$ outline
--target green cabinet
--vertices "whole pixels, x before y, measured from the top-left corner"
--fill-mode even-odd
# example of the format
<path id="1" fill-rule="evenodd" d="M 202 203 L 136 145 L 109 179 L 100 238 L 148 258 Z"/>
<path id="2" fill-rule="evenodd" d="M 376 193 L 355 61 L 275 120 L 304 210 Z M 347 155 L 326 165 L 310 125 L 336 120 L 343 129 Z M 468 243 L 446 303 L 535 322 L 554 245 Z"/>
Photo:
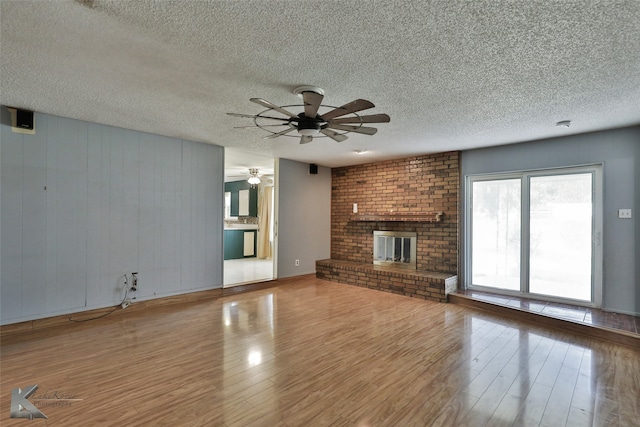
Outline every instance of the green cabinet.
<path id="1" fill-rule="evenodd" d="M 256 256 L 257 230 L 250 230 L 240 229 L 238 230 L 224 230 L 224 260 L 247 258 Z"/>

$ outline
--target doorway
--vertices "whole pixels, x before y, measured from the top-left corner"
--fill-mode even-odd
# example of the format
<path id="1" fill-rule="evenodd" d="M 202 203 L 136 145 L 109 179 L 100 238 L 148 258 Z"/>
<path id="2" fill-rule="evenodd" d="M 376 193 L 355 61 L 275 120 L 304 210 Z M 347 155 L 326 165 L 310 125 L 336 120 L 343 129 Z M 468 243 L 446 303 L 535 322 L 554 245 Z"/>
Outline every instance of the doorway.
<path id="1" fill-rule="evenodd" d="M 224 251 L 224 267 L 223 287 L 228 287 L 272 280 L 276 277 L 274 266 L 275 260 L 275 243 L 274 222 L 275 213 L 274 192 L 275 181 L 274 176 L 274 159 L 233 149 L 225 148 L 224 237 L 223 241 Z"/>
<path id="2" fill-rule="evenodd" d="M 532 295 L 539 299 L 568 300 L 578 304 L 599 306 L 601 302 L 602 256 L 601 239 L 602 221 L 601 166 L 592 166 L 562 169 L 467 177 L 467 261 L 467 287 L 474 289 L 487 288 L 496 292 Z"/>

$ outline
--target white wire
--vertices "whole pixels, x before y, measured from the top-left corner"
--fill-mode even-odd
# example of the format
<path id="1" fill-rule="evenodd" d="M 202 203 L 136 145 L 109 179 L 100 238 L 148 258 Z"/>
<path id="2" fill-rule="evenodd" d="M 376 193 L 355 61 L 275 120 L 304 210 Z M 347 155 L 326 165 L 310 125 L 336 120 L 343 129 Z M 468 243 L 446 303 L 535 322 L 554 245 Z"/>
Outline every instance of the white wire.
<path id="1" fill-rule="evenodd" d="M 110 311 L 106 313 L 96 317 L 86 319 L 78 320 L 73 319 L 73 315 L 69 317 L 69 321 L 74 322 L 85 322 L 87 321 L 99 319 L 105 317 L 118 309 L 118 307 L 121 307 L 127 299 L 129 288 L 128 283 L 128 279 L 126 273 L 123 275 L 125 280 L 124 281 L 123 285 L 125 288 L 125 295 L 122 301 L 117 305 Z"/>

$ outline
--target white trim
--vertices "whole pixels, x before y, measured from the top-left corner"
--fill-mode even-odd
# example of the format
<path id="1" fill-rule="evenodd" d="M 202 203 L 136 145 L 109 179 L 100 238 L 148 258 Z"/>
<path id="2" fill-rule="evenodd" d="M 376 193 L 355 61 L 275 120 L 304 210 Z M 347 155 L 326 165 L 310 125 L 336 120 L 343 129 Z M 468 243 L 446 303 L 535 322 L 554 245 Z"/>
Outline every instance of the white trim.
<path id="1" fill-rule="evenodd" d="M 273 207 L 273 245 L 272 250 L 273 272 L 273 280 L 278 279 L 278 266 L 279 248 L 278 244 L 279 226 L 278 222 L 279 216 L 279 201 L 280 183 L 279 184 L 280 177 L 280 158 L 274 158 L 274 164 Z"/>

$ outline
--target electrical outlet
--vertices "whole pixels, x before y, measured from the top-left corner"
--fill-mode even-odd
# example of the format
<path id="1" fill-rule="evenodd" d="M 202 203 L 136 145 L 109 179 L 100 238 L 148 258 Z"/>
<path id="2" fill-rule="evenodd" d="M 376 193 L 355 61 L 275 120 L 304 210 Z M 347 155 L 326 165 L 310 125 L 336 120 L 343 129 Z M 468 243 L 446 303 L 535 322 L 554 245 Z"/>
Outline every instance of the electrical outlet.
<path id="1" fill-rule="evenodd" d="M 630 209 L 619 209 L 618 212 L 618 218 L 621 218 L 628 219 L 632 218 L 632 210 Z"/>
<path id="2" fill-rule="evenodd" d="M 300 266 L 300 261 L 301 260 L 297 259 L 295 261 L 295 266 L 298 267 Z"/>
<path id="3" fill-rule="evenodd" d="M 131 279 L 132 284 L 131 285 L 131 291 L 136 293 L 138 285 L 138 280 L 137 276 L 138 272 L 135 272 L 131 273 L 132 278 Z"/>

